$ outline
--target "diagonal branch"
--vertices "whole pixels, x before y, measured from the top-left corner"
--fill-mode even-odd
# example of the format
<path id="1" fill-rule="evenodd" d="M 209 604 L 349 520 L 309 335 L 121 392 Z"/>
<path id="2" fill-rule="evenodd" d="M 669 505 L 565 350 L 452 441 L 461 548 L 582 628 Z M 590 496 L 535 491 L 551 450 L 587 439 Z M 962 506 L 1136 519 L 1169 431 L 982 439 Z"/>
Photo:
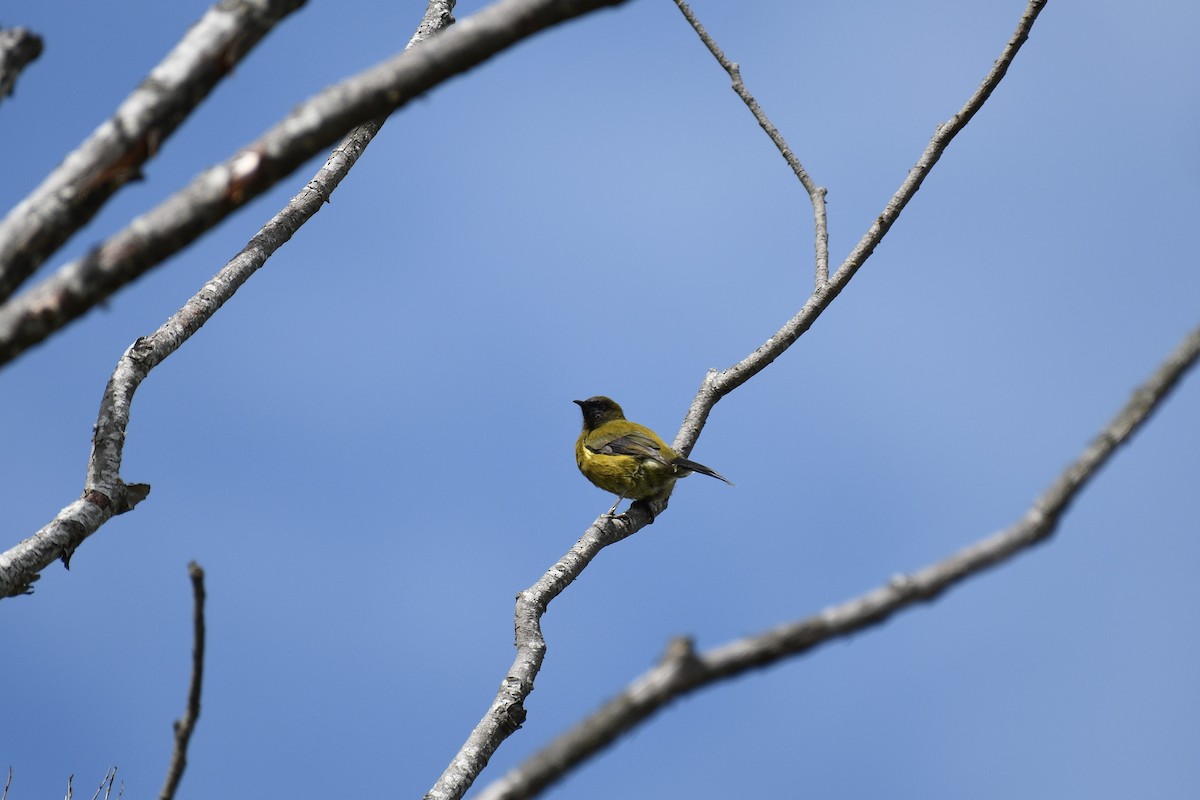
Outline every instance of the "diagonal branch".
<path id="1" fill-rule="evenodd" d="M 130 509 L 149 493 L 149 485 L 124 483 L 119 475 L 134 393 L 150 371 L 182 346 L 306 222 L 320 210 L 387 119 L 382 117 L 359 127 L 345 137 L 311 181 L 249 241 L 247 245 L 152 335 L 135 340 L 120 359 L 105 389 L 95 428 L 84 496 L 61 511 L 47 526 L 0 556 L 0 598 L 27 593 L 44 568 L 61 556 L 66 565 L 77 546 L 117 513 Z M 423 19 L 407 47 L 412 48 L 452 24 L 453 0 L 430 0 Z"/>
<path id="2" fill-rule="evenodd" d="M 1120 446 L 1128 442 L 1200 358 L 1200 331 L 1198 327 L 1183 340 L 1085 450 L 1064 470 L 1013 525 L 950 556 L 907 575 L 899 575 L 874 590 L 812 616 L 696 654 L 687 640 L 674 641 L 660 664 L 636 679 L 621 693 L 483 791 L 476 800 L 511 800 L 531 798 L 678 698 L 718 682 L 807 652 L 821 645 L 880 623 L 903 609 L 934 598 L 955 585 L 1009 559 L 1052 536 L 1063 513 Z"/>
<path id="3" fill-rule="evenodd" d="M 353 127 L 391 113 L 447 79 L 477 65 L 519 41 L 553 25 L 603 7 L 620 4 L 625 0 L 500 0 L 462 22 L 427 46 L 407 51 L 326 90 L 299 106 L 286 118 L 223 163 L 207 169 L 180 191 L 133 221 L 86 256 L 67 265 L 23 295 L 0 307 L 0 366 L 80 316 L 114 292 L 180 250 L 246 203 L 271 187 Z"/>
<path id="4" fill-rule="evenodd" d="M 816 274 L 815 284 L 818 289 L 828 281 L 828 234 L 825 199 L 826 190 L 816 185 L 777 129 L 745 86 L 738 64 L 728 59 L 722 50 L 700 22 L 684 0 L 673 0 L 683 15 L 712 54 L 730 76 L 733 90 L 742 99 L 764 131 L 775 145 L 809 195 L 814 211 Z"/>
<path id="5" fill-rule="evenodd" d="M 141 166 L 154 156 L 161 145 L 247 53 L 270 32 L 276 23 L 303 5 L 304 0 L 242 0 L 214 5 L 186 34 L 176 46 L 120 105 L 112 117 L 98 128 L 46 178 L 34 192 L 10 211 L 0 224 L 0 302 L 5 300 L 58 248 L 74 234 L 126 183 L 140 178 Z"/>
<path id="6" fill-rule="evenodd" d="M 0 29 L 0 101 L 14 93 L 16 80 L 27 65 L 38 58 L 42 54 L 43 44 L 41 37 L 25 28 Z"/>
<path id="7" fill-rule="evenodd" d="M 602 516 L 593 523 L 571 549 L 532 586 L 517 595 L 514 626 L 517 655 L 490 707 L 432 789 L 425 796 L 426 800 L 448 800 L 462 797 L 485 767 L 497 748 L 524 723 L 526 715 L 524 700 L 533 691 L 533 684 L 545 658 L 546 646 L 539 622 L 551 602 L 575 580 L 602 549 L 631 535 L 654 520 L 641 504 L 634 504 L 632 509 L 619 517 Z"/>
<path id="8" fill-rule="evenodd" d="M 199 715 L 203 674 L 205 642 L 205 626 L 204 607 L 206 596 L 203 570 L 196 562 L 190 562 L 188 569 L 193 588 L 193 661 L 185 715 L 174 723 L 174 747 L 164 785 L 160 792 L 159 800 L 170 800 L 174 797 L 187 763 L 187 749 Z"/>
<path id="9" fill-rule="evenodd" d="M 723 371 L 712 371 L 705 378 L 675 440 L 674 448 L 685 455 L 689 453 L 715 404 L 723 397 L 743 384 L 775 360 L 806 332 L 849 282 L 874 251 L 950 143 L 979 110 L 997 87 L 1028 36 L 1047 0 L 1029 0 L 1015 31 L 976 92 L 950 120 L 938 126 L 932 139 L 894 195 L 854 249 L 828 282 L 818 286 L 798 313 L 746 358 Z"/>
<path id="10" fill-rule="evenodd" d="M 872 253 L 898 218 L 903 209 L 912 198 L 954 137 L 964 129 L 1002 81 L 1017 53 L 1027 40 L 1035 20 L 1046 5 L 1046 0 L 1029 0 L 1015 31 L 999 57 L 977 90 L 958 112 L 947 121 L 938 125 L 930 142 L 899 188 L 886 205 L 884 209 L 837 271 L 835 278 L 840 290 Z"/>

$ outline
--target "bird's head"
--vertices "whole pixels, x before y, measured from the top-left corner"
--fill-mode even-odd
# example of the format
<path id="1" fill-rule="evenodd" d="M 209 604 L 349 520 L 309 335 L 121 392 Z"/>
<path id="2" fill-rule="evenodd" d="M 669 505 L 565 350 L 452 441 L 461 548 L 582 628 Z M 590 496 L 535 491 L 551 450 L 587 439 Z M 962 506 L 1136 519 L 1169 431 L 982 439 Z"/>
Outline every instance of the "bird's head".
<path id="1" fill-rule="evenodd" d="M 584 428 L 588 430 L 592 430 L 609 421 L 625 419 L 622 409 L 616 402 L 606 396 L 595 396 L 584 400 L 578 400 L 572 401 L 580 406 L 582 412 Z"/>

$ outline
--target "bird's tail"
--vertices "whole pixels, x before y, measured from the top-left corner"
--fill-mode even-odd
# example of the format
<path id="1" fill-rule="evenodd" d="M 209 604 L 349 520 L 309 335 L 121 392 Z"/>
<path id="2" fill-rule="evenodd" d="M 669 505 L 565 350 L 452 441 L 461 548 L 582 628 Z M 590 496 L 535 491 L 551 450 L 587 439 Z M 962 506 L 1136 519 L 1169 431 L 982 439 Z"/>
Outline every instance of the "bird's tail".
<path id="1" fill-rule="evenodd" d="M 720 480 L 732 486 L 735 485 L 718 472 L 706 466 L 682 457 L 677 457 L 672 463 L 675 467 L 706 475 Z"/>

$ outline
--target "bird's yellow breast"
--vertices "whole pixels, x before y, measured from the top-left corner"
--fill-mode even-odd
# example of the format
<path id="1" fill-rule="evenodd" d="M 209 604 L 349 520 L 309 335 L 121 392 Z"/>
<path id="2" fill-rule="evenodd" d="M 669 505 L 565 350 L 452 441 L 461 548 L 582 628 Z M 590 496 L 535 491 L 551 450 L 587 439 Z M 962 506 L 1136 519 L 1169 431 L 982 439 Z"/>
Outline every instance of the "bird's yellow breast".
<path id="1" fill-rule="evenodd" d="M 674 483 L 674 469 L 657 461 L 628 455 L 615 455 L 592 452 L 585 444 L 586 433 L 577 440 L 575 449 L 577 464 L 584 476 L 593 484 L 606 491 L 632 500 L 647 499 L 660 495 Z"/>

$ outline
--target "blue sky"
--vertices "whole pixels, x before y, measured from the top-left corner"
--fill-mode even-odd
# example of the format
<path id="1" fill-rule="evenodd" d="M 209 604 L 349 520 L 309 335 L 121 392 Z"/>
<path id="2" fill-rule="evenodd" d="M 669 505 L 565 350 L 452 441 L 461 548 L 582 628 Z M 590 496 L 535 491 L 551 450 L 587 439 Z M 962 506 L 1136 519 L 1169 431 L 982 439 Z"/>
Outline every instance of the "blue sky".
<path id="1" fill-rule="evenodd" d="M 158 791 L 185 696 L 190 645 L 189 559 L 208 570 L 209 651 L 203 708 L 180 797 L 419 795 L 431 786 L 484 711 L 512 658 L 512 598 L 550 566 L 612 501 L 577 475 L 571 454 L 580 419 L 572 399 L 607 393 L 670 440 L 707 368 L 724 368 L 754 349 L 805 302 L 812 285 L 811 212 L 803 192 L 671 2 L 636 0 L 540 35 L 414 103 L 393 118 L 327 207 L 183 349 L 153 373 L 136 395 L 122 477 L 153 484 L 151 498 L 86 542 L 67 571 L 49 568 L 32 597 L 4 601 L 0 616 L 5 694 L 0 769 L 13 765 L 13 800 L 60 794 L 70 773 L 84 792 L 114 763 L 130 797 Z M 1200 91 L 1195 62 L 1200 10 L 1194 3 L 1051 2 L 1000 90 L 954 143 L 866 267 L 793 350 L 717 407 L 692 455 L 738 484 L 690 478 L 657 523 L 601 555 L 543 619 L 549 650 L 523 729 L 502 747 L 478 785 L 497 777 L 654 663 L 670 637 L 688 633 L 703 649 L 813 613 L 944 556 L 1014 521 L 1200 318 L 1200 281 L 1191 242 L 1200 206 Z M 1051 542 L 873 630 L 681 701 L 560 784 L 548 797 L 1183 797 L 1200 788 L 1200 649 L 1195 632 L 1200 603 L 1200 383 L 1193 375 L 1073 505 Z M 1024 3 L 696 3 L 692 5 L 829 198 L 831 261 L 840 263 L 895 190 L 935 130 L 974 90 L 1013 31 Z M 312 175 L 314 163 L 93 313 L 0 372 L 4 548 L 31 534 L 80 493 L 99 396 L 121 351 L 175 310 Z M 63 264 L 254 137 L 308 95 L 401 49 L 424 9 L 421 2 L 313 2 L 271 35 L 92 224 L 46 266 Z M 205 10 L 205 3 L 13 1 L 3 20 L 43 34 L 47 48 L 0 109 L 0 151 L 8 154 L 0 205 L 10 208 L 107 116 Z"/>

